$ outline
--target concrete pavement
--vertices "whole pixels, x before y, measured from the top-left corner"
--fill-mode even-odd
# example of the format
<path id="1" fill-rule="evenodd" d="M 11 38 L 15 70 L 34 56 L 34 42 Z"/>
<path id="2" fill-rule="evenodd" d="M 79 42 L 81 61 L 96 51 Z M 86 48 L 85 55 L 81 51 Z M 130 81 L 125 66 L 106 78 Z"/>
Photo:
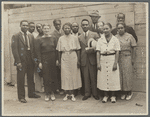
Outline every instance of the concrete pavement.
<path id="1" fill-rule="evenodd" d="M 116 103 L 111 103 L 110 100 L 106 103 L 103 103 L 101 102 L 102 98 L 100 100 L 96 100 L 92 97 L 85 101 L 82 101 L 82 97 L 84 97 L 80 95 L 76 97 L 76 102 L 72 102 L 71 100 L 67 100 L 65 103 L 63 100 L 64 95 L 62 95 L 56 94 L 56 100 L 54 101 L 45 102 L 44 99 L 44 93 L 36 93 L 42 97 L 38 99 L 27 98 L 27 87 L 26 90 L 26 99 L 28 103 L 20 103 L 17 98 L 17 89 L 18 88 L 5 85 L 4 86 L 4 93 L 3 102 L 4 100 L 3 114 L 8 115 L 21 115 L 19 116 L 26 115 L 71 115 L 75 114 L 76 115 L 83 115 L 81 114 L 89 115 L 109 115 L 116 114 L 114 115 L 120 114 L 118 115 L 127 114 L 146 114 L 147 110 L 146 112 L 146 93 L 136 92 L 135 91 L 133 97 L 130 101 L 122 100 L 118 98 Z"/>

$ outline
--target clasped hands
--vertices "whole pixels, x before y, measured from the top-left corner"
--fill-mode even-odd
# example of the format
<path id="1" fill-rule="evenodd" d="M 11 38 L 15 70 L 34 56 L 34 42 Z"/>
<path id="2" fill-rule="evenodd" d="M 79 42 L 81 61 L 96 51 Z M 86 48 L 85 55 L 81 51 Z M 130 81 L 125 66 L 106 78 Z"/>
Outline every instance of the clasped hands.
<path id="1" fill-rule="evenodd" d="M 117 70 L 117 64 L 118 63 L 114 62 L 112 70 L 113 71 Z M 100 64 L 97 64 L 97 70 L 100 70 L 101 72 L 101 68 L 102 69 Z"/>

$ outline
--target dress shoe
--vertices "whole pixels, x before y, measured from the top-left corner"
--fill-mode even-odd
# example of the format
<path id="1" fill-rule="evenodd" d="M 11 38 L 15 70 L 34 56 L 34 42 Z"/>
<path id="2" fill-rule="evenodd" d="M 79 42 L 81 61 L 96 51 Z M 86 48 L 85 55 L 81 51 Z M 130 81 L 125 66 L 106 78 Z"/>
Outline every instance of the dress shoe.
<path id="1" fill-rule="evenodd" d="M 99 97 L 97 96 L 92 96 L 97 100 L 99 100 Z"/>
<path id="2" fill-rule="evenodd" d="M 109 97 L 108 96 L 104 96 L 104 99 L 103 97 L 102 103 L 106 103 Z"/>
<path id="3" fill-rule="evenodd" d="M 45 100 L 46 102 L 49 101 L 49 95 L 45 95 Z"/>
<path id="4" fill-rule="evenodd" d="M 117 97 L 113 96 L 110 98 L 112 103 L 116 103 L 116 98 Z"/>
<path id="5" fill-rule="evenodd" d="M 133 95 L 133 93 L 129 94 L 131 95 L 127 95 L 126 99 L 127 101 L 131 99 Z"/>
<path id="6" fill-rule="evenodd" d="M 81 99 L 84 100 L 86 100 L 92 96 L 85 96 Z"/>
<path id="7" fill-rule="evenodd" d="M 55 101 L 56 98 L 55 98 L 54 94 L 50 94 L 52 95 L 50 96 L 52 101 Z"/>
<path id="8" fill-rule="evenodd" d="M 76 100 L 76 99 L 72 93 L 71 98 L 71 99 L 74 103 Z"/>
<path id="9" fill-rule="evenodd" d="M 35 94 L 34 96 L 29 96 L 29 98 L 41 98 L 41 96 Z"/>
<path id="10" fill-rule="evenodd" d="M 18 100 L 22 103 L 26 103 L 28 102 L 24 99 L 20 99 Z"/>
<path id="11" fill-rule="evenodd" d="M 63 98 L 63 101 L 67 101 L 68 99 L 69 94 L 65 94 L 67 95 Z"/>

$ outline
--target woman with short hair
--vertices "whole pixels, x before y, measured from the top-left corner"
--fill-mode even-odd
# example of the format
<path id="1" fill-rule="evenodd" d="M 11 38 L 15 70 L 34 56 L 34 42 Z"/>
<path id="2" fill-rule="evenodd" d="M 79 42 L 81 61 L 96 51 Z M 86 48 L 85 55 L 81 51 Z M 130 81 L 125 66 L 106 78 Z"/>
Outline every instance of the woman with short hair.
<path id="1" fill-rule="evenodd" d="M 66 101 L 68 98 L 68 96 L 71 96 L 71 100 L 74 101 L 76 100 L 74 96 L 73 90 L 81 87 L 81 82 L 80 67 L 80 48 L 81 48 L 79 43 L 78 38 L 72 35 L 71 34 L 71 24 L 69 23 L 65 23 L 63 26 L 63 30 L 65 34 L 59 38 L 56 50 L 60 51 L 59 52 L 59 64 L 61 67 L 61 88 L 66 91 L 66 95 L 63 100 Z"/>
<path id="2" fill-rule="evenodd" d="M 118 63 L 120 47 L 119 41 L 116 37 L 111 34 L 111 31 L 112 27 L 110 23 L 106 23 L 105 25 L 104 23 L 104 35 L 106 36 L 103 36 L 99 39 L 98 40 L 96 49 L 97 51 L 97 67 L 98 71 L 97 78 L 97 86 L 100 90 L 104 91 L 104 96 L 102 102 L 105 103 L 106 103 L 110 95 L 111 97 L 111 102 L 114 103 L 116 102 L 116 99 L 115 92 L 120 90 L 120 83 L 119 70 Z"/>
<path id="3" fill-rule="evenodd" d="M 50 97 L 53 102 L 55 100 L 54 91 L 58 88 L 57 85 L 58 84 L 56 76 L 56 58 L 57 60 L 56 53 L 56 41 L 50 34 L 50 25 L 46 24 L 45 23 L 42 27 L 44 34 L 42 37 L 37 40 L 37 44 L 38 42 L 36 53 L 37 51 L 37 56 L 39 63 L 39 68 L 42 69 L 44 85 L 44 89 L 46 94 L 45 95 L 45 101 L 49 101 L 49 95 L 50 93 Z"/>
<path id="4" fill-rule="evenodd" d="M 115 36 L 119 39 L 120 43 L 121 51 L 120 50 L 119 61 L 120 71 L 121 87 L 122 87 L 121 90 L 123 91 L 121 97 L 121 99 L 125 99 L 126 97 L 126 100 L 130 100 L 133 94 L 132 92 L 133 72 L 133 66 L 131 65 L 134 65 L 135 57 L 135 49 L 136 45 L 137 45 L 135 40 L 133 36 L 125 31 L 126 27 L 126 24 L 124 23 L 117 23 L 117 25 L 116 26 L 118 30 L 118 34 Z"/>

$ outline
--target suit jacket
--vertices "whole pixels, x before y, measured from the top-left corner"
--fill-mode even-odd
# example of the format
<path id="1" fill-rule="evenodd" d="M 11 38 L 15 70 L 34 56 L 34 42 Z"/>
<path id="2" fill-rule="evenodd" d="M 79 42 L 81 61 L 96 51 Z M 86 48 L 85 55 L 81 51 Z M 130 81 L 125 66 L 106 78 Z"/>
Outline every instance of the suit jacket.
<path id="1" fill-rule="evenodd" d="M 135 38 L 135 39 L 137 43 L 138 39 L 135 32 L 133 28 L 129 26 L 126 26 L 126 29 L 125 29 L 127 33 L 131 34 L 134 38 Z M 117 33 L 117 28 L 113 29 L 111 33 L 115 36 Z"/>
<path id="2" fill-rule="evenodd" d="M 61 30 L 61 33 L 60 33 L 56 30 L 54 30 L 51 34 L 56 40 L 57 43 L 61 35 L 62 36 L 64 34 Z"/>
<path id="3" fill-rule="evenodd" d="M 14 63 L 15 67 L 18 63 L 22 63 L 26 62 L 26 60 L 27 52 L 26 54 L 27 47 L 23 38 L 21 32 L 18 33 L 12 36 L 11 49 L 12 47 L 12 53 L 14 57 Z M 30 44 L 30 48 L 32 60 L 34 61 L 35 57 L 34 56 L 35 51 L 34 46 L 34 39 L 33 35 L 29 34 L 28 33 L 28 37 Z"/>
<path id="4" fill-rule="evenodd" d="M 92 65 L 96 65 L 97 61 L 96 63 L 96 52 L 97 51 L 93 50 L 89 53 L 86 52 L 85 48 L 89 46 L 88 45 L 87 43 L 90 38 L 94 38 L 95 40 L 99 37 L 97 33 L 89 31 L 88 34 L 87 38 L 85 41 L 85 37 L 83 32 L 79 37 L 79 40 L 81 48 L 81 66 L 85 66 L 86 64 L 87 59 L 89 59 L 89 60 L 91 64 Z"/>
<path id="5" fill-rule="evenodd" d="M 89 29 L 89 30 L 93 32 L 97 32 L 97 27 L 95 28 L 93 23 L 92 23 Z"/>

